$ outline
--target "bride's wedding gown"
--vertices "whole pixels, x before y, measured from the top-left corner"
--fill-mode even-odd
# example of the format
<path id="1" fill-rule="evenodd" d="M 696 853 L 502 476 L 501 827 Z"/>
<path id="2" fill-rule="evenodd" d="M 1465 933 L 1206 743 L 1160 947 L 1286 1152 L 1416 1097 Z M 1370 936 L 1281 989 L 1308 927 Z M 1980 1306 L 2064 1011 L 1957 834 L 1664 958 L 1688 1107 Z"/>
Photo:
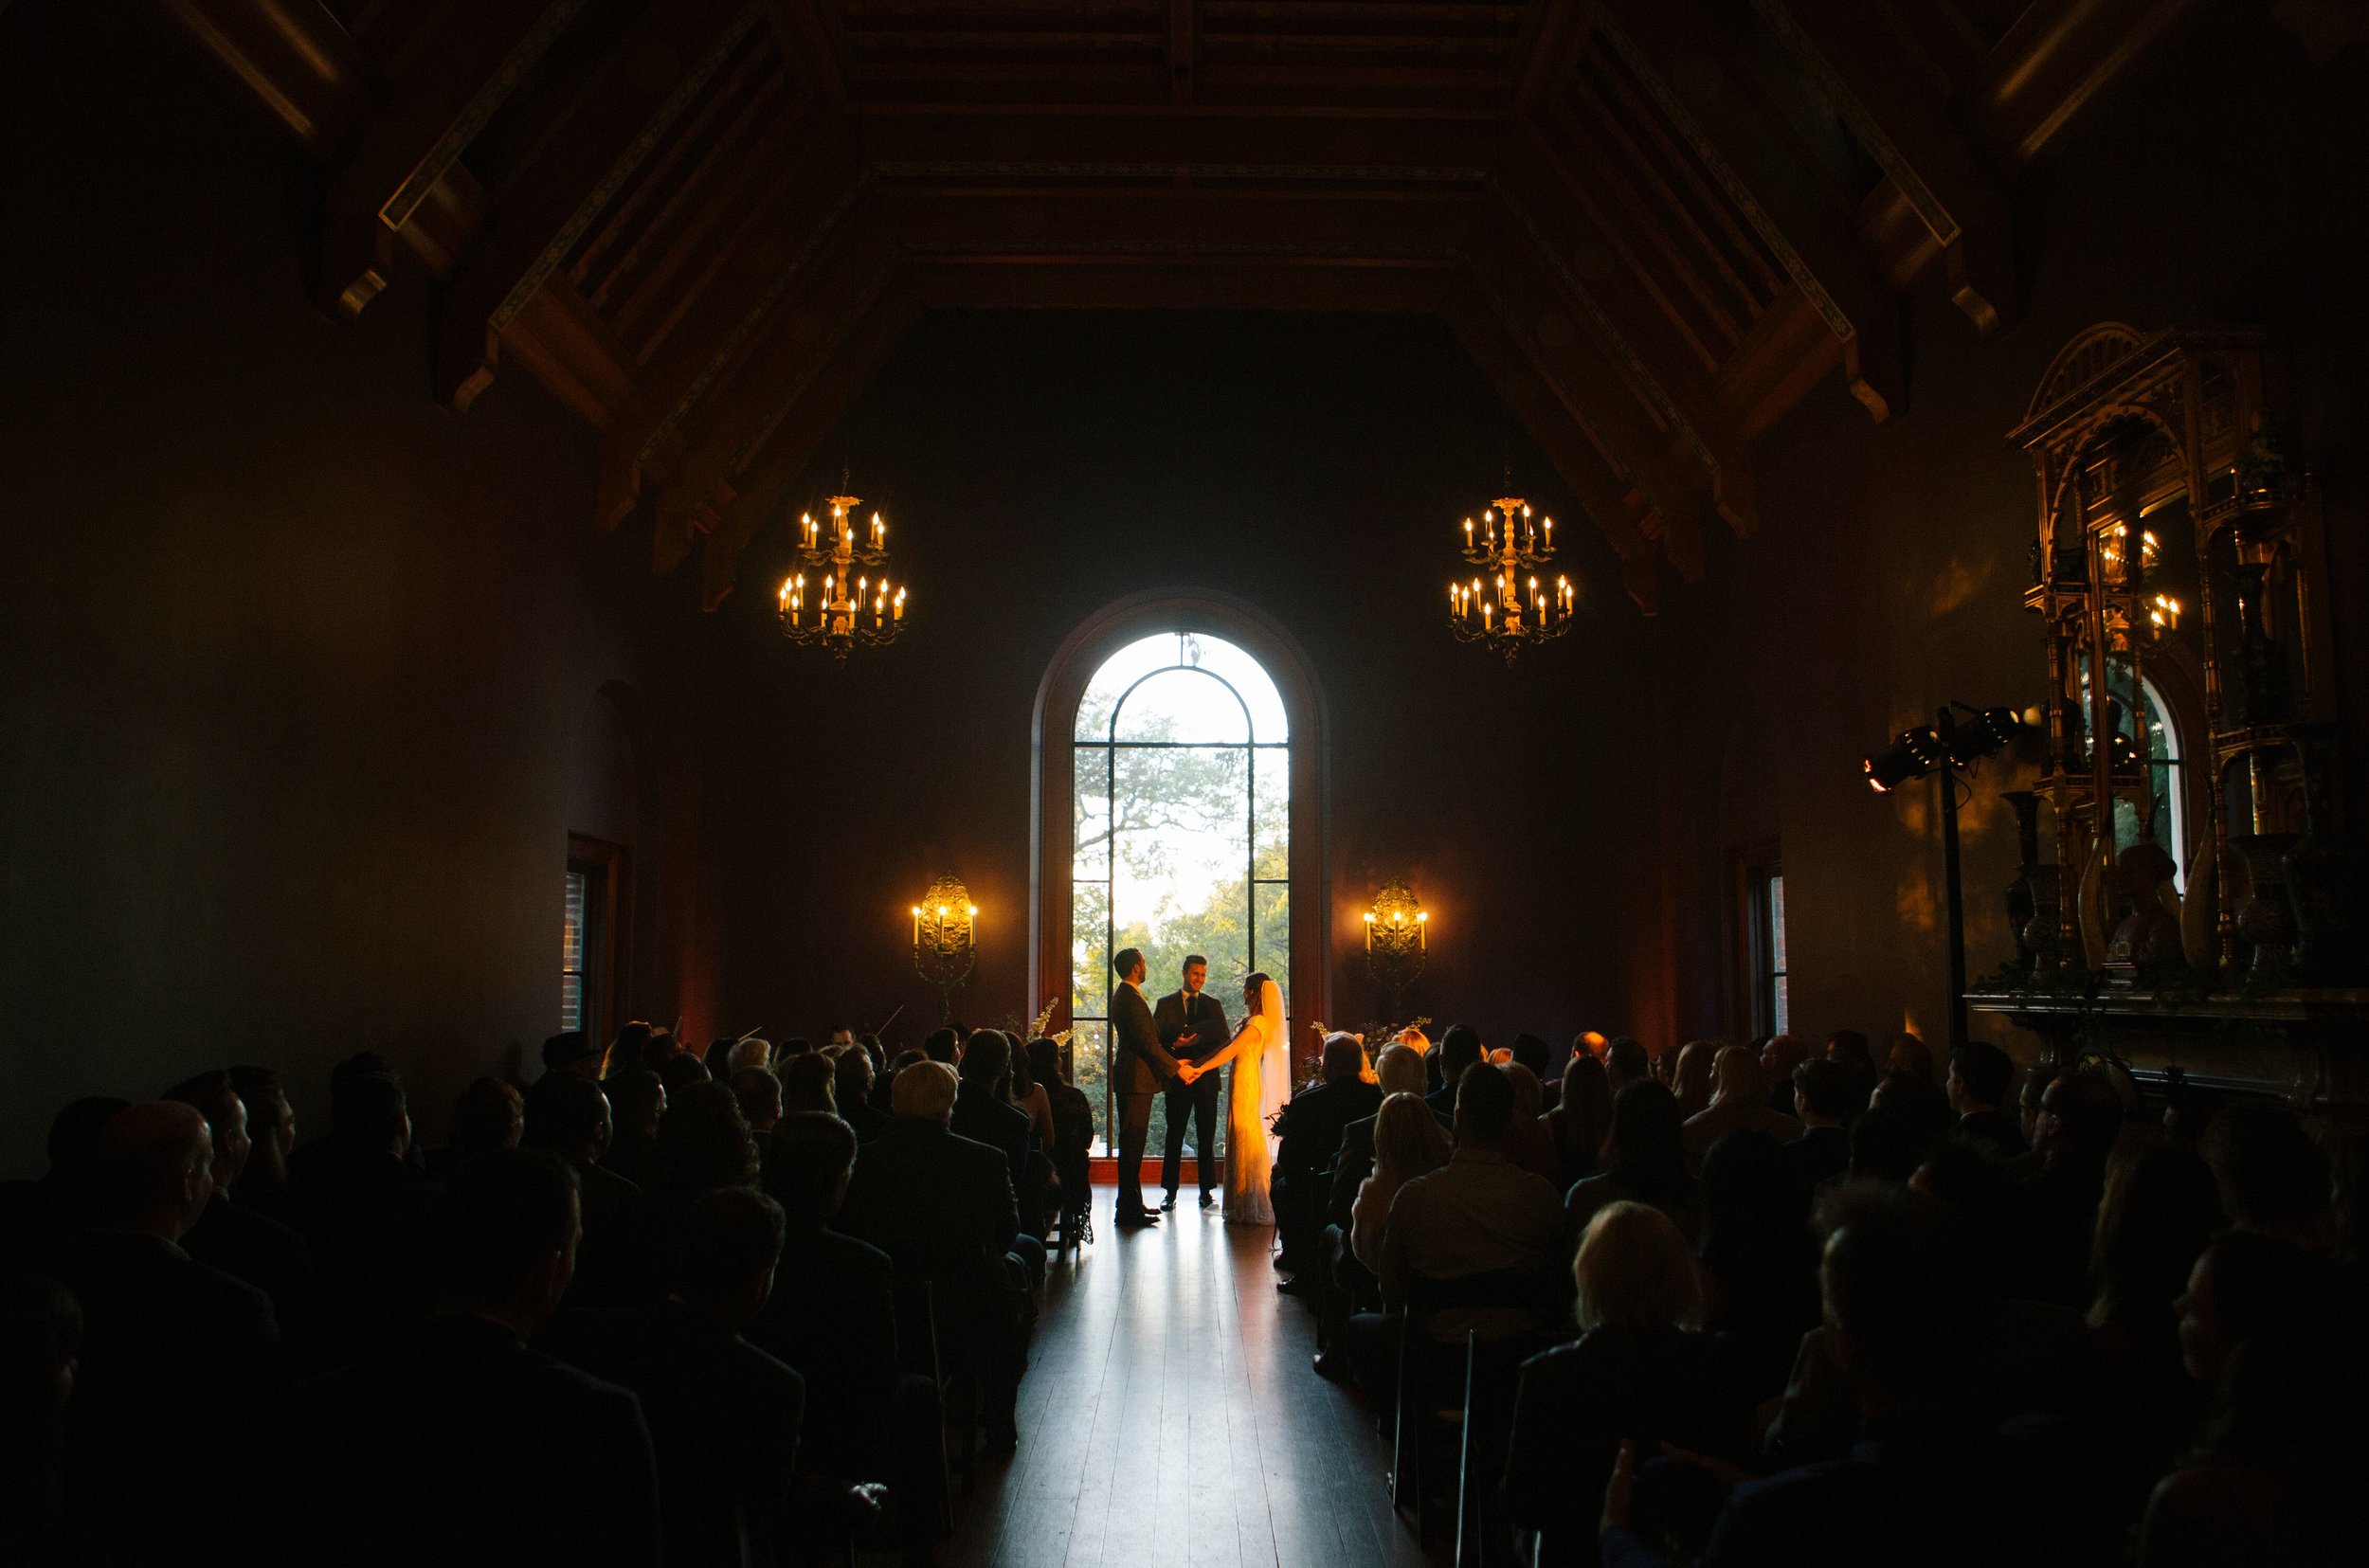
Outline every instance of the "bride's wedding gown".
<path id="1" fill-rule="evenodd" d="M 1226 1222 L 1265 1225 L 1275 1223 L 1270 1195 L 1272 1153 L 1268 1132 L 1271 1102 L 1288 1095 L 1289 1068 L 1279 987 L 1271 980 L 1262 986 L 1258 1005 L 1228 1045 L 1204 1064 L 1204 1072 L 1230 1064 L 1223 1207 Z"/>

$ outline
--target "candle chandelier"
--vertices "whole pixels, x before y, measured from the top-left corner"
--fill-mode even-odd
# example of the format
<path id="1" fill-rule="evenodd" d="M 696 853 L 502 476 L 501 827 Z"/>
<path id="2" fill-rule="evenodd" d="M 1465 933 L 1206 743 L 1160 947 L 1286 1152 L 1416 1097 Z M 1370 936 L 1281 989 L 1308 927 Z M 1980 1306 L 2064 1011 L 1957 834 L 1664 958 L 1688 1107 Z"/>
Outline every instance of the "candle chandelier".
<path id="1" fill-rule="evenodd" d="M 1452 627 L 1460 640 L 1486 642 L 1501 650 L 1510 664 L 1525 644 L 1546 642 L 1567 633 L 1576 597 L 1568 577 L 1557 576 L 1550 585 L 1543 585 L 1536 571 L 1555 555 L 1552 517 L 1537 516 L 1522 497 L 1506 496 L 1482 512 L 1477 529 L 1472 517 L 1463 520 L 1463 558 L 1489 573 L 1449 586 Z"/>
<path id="2" fill-rule="evenodd" d="M 784 581 L 778 596 L 781 631 L 794 643 L 826 646 L 836 661 L 843 662 L 852 647 L 886 645 L 901 632 L 908 590 L 889 578 L 885 522 L 877 510 L 859 536 L 856 516 L 860 498 L 843 494 L 829 497 L 830 520 L 825 526 L 808 513 L 800 518 L 797 547 L 804 567 L 816 574 L 810 586 L 807 569 L 801 569 Z"/>

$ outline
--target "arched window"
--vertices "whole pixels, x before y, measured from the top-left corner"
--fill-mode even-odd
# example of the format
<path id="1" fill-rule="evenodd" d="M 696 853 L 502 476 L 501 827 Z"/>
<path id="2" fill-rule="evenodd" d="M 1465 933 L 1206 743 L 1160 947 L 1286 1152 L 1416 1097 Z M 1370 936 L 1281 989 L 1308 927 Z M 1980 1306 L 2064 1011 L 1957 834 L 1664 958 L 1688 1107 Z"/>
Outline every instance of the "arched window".
<path id="1" fill-rule="evenodd" d="M 2189 854 L 2189 830 L 2183 746 L 2174 711 L 2156 680 L 2142 673 L 2138 677 L 2138 700 L 2133 701 L 2131 666 L 2117 656 L 2108 660 L 2108 713 L 2121 745 L 2135 765 L 2152 774 L 2154 841 L 2168 853 L 2174 864 L 2176 890 L 2185 893 Z M 2141 816 L 2130 801 L 2118 798 L 2114 805 L 2116 853 L 2139 843 L 2142 833 Z M 2088 702 L 2089 681 L 2085 671 L 2080 680 L 2086 708 Z"/>
<path id="2" fill-rule="evenodd" d="M 1315 1054 L 1311 1022 L 1325 1016 L 1327 909 L 1321 817 L 1322 713 L 1305 659 L 1285 633 L 1250 606 L 1203 589 L 1120 602 L 1075 632 L 1049 668 L 1037 711 L 1038 858 L 1032 944 L 1040 995 L 1067 1003 L 1074 1080 L 1094 1104 L 1106 1148 L 1111 1129 L 1108 1011 L 1113 951 L 1135 946 L 1148 959 L 1147 991 L 1155 999 L 1178 988 L 1183 959 L 1196 952 L 1208 960 L 1207 992 L 1239 1022 L 1242 981 L 1255 970 L 1271 976 L 1283 993 L 1295 1062 L 1303 1068 Z M 1152 1149 L 1159 1149 L 1162 1109 L 1155 1108 Z"/>

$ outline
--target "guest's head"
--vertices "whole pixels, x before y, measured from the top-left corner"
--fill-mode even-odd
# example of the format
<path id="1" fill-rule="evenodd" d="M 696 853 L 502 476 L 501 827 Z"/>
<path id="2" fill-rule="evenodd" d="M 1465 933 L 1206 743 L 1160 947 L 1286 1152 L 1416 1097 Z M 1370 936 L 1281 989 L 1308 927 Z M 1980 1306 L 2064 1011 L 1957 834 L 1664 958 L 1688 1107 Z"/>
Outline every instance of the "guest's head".
<path id="1" fill-rule="evenodd" d="M 1510 1060 L 1528 1069 L 1534 1078 L 1543 1082 L 1548 1072 L 1550 1057 L 1549 1047 L 1544 1039 L 1529 1034 L 1516 1034 L 1510 1047 Z"/>
<path id="2" fill-rule="evenodd" d="M 1375 1059 L 1376 1079 L 1385 1096 L 1400 1093 L 1423 1094 L 1426 1083 L 1423 1054 L 1409 1046 L 1396 1041 L 1383 1047 Z"/>
<path id="3" fill-rule="evenodd" d="M 732 1090 L 726 1085 L 703 1081 L 679 1098 L 671 1095 L 651 1149 L 652 1194 L 664 1205 L 685 1209 L 701 1194 L 717 1188 L 749 1185 L 758 1170 L 757 1146 Z"/>
<path id="4" fill-rule="evenodd" d="M 1702 1291 L 1696 1263 L 1676 1225 L 1661 1211 L 1644 1203 L 1622 1200 L 1604 1205 L 1589 1221 L 1571 1267 L 1577 1289 L 1576 1314 L 1580 1328 L 1590 1333 L 1600 1328 L 1648 1329 L 1690 1325 L 1702 1314 Z"/>
<path id="5" fill-rule="evenodd" d="M 2016 1072 L 2011 1058 L 2000 1048 L 1984 1041 L 1968 1041 L 1952 1051 L 1946 1087 L 1952 1108 L 1960 1116 L 1998 1108 L 2006 1103 Z"/>
<path id="6" fill-rule="evenodd" d="M 685 1304 L 725 1325 L 735 1329 L 755 1318 L 769 1299 L 787 1226 L 782 1206 L 763 1193 L 738 1186 L 709 1192 L 693 1203 L 682 1218 L 676 1240 L 673 1279 L 676 1293 Z"/>
<path id="7" fill-rule="evenodd" d="M 1492 1063 L 1476 1062 L 1467 1067 L 1456 1082 L 1455 1120 L 1456 1147 L 1460 1151 L 1492 1149 L 1502 1146 L 1514 1112 L 1515 1100 L 1513 1083 Z"/>
<path id="8" fill-rule="evenodd" d="M 973 1033 L 966 1043 L 957 1070 L 961 1084 L 969 1088 L 973 1094 L 997 1096 L 1002 1094 L 1010 1067 L 1010 1046 L 1004 1036 L 999 1030 L 982 1029 Z"/>
<path id="9" fill-rule="evenodd" d="M 247 1171 L 263 1176 L 273 1186 L 286 1180 L 286 1160 L 296 1142 L 296 1120 L 293 1108 L 274 1070 L 257 1065 L 239 1065 L 228 1070 L 232 1085 L 245 1108 L 250 1147 Z"/>
<path id="10" fill-rule="evenodd" d="M 2172 1305 L 2182 1292 L 2192 1268 L 2223 1223 L 2218 1192 L 2207 1162 L 2192 1151 L 2161 1145 L 2135 1144 L 2118 1150 L 2108 1164 L 2097 1221 L 2092 1265 L 2093 1298 L 2089 1318 L 2093 1326 L 2116 1328 L 2140 1344 L 2171 1349 L 2177 1317 Z"/>
<path id="11" fill-rule="evenodd" d="M 1756 1129 L 1739 1128 L 1719 1136 L 1705 1153 L 1698 1184 L 1703 1207 L 1702 1255 L 1716 1269 L 1736 1260 L 1753 1263 L 1808 1253 L 1811 1194 L 1805 1181 L 1773 1136 Z"/>
<path id="12" fill-rule="evenodd" d="M 2124 1103 L 2113 1083 L 2100 1072 L 2059 1073 L 2044 1092 L 2035 1144 L 2052 1162 L 2064 1161 L 2093 1165 L 2102 1169 L 2120 1134 L 2124 1118 Z"/>
<path id="13" fill-rule="evenodd" d="M 1049 1087 L 1063 1082 L 1059 1045 L 1050 1038 L 1040 1037 L 1029 1042 L 1026 1050 L 1032 1080 L 1038 1084 Z"/>
<path id="14" fill-rule="evenodd" d="M 531 1087 L 524 1100 L 520 1146 L 544 1150 L 581 1167 L 597 1162 L 606 1151 L 614 1132 L 610 1105 L 602 1086 L 570 1073 L 549 1074 Z"/>
<path id="15" fill-rule="evenodd" d="M 1714 1062 L 1720 1047 L 1710 1040 L 1690 1041 L 1679 1053 L 1671 1087 L 1682 1115 L 1690 1116 L 1709 1108 L 1712 1093 Z"/>
<path id="16" fill-rule="evenodd" d="M 599 1075 L 605 1080 L 620 1072 L 638 1068 L 656 1069 L 648 1059 L 653 1028 L 647 1021 L 636 1020 L 622 1024 L 604 1055 Z"/>
<path id="17" fill-rule="evenodd" d="M 45 1145 L 51 1181 L 78 1197 L 86 1193 L 93 1163 L 107 1125 L 118 1114 L 133 1108 L 133 1101 L 114 1096 L 87 1096 L 70 1102 L 52 1118 Z"/>
<path id="18" fill-rule="evenodd" d="M 1713 1060 L 1713 1104 L 1761 1106 L 1768 1099 L 1769 1086 L 1759 1054 L 1746 1046 L 1729 1045 L 1720 1049 Z"/>
<path id="19" fill-rule="evenodd" d="M 949 1119 L 961 1081 L 953 1069 L 937 1061 L 923 1061 L 910 1065 L 896 1073 L 892 1085 L 892 1111 L 897 1118 L 945 1126 Z"/>
<path id="20" fill-rule="evenodd" d="M 1419 1091 L 1403 1090 L 1388 1094 L 1377 1114 L 1374 1131 L 1374 1179 L 1393 1188 L 1447 1163 L 1453 1150 L 1447 1133 Z"/>
<path id="21" fill-rule="evenodd" d="M 1559 1112 L 1583 1133 L 1591 1128 L 1598 1143 L 1612 1115 L 1612 1095 L 1605 1062 L 1583 1051 L 1575 1052 L 1564 1070 L 1559 1103 Z"/>
<path id="22" fill-rule="evenodd" d="M 1826 1056 L 1802 1061 L 1793 1072 L 1795 1114 L 1808 1127 L 1840 1127 L 1849 1114 L 1852 1087 L 1848 1074 L 1839 1063 Z"/>
<path id="23" fill-rule="evenodd" d="M 1146 976 L 1146 963 L 1141 950 L 1130 946 L 1120 950 L 1112 960 L 1112 971 L 1120 982 L 1140 984 Z"/>
<path id="24" fill-rule="evenodd" d="M 211 1196 L 213 1151 L 206 1119 L 194 1107 L 177 1102 L 163 1101 L 133 1106 L 113 1115 L 100 1130 L 91 1155 L 87 1186 L 89 1221 L 97 1230 L 136 1232 L 175 1243 L 199 1217 Z"/>
<path id="25" fill-rule="evenodd" d="M 333 1076 L 331 1108 L 333 1135 L 342 1144 L 358 1150 L 383 1151 L 393 1158 L 402 1159 L 411 1143 L 411 1126 L 405 1091 L 396 1078 L 387 1072 L 358 1072 L 341 1078 Z"/>
<path id="26" fill-rule="evenodd" d="M 694 1090 L 713 1084 L 714 1079 L 703 1061 L 687 1052 L 670 1056 L 659 1072 L 670 1101 L 687 1097 Z"/>
<path id="27" fill-rule="evenodd" d="M 751 1036 L 733 1041 L 727 1058 L 729 1071 L 734 1074 L 751 1068 L 765 1069 L 771 1067 L 773 1054 L 770 1042 L 761 1037 Z"/>
<path id="28" fill-rule="evenodd" d="M 877 1035 L 866 1033 L 858 1036 L 856 1042 L 872 1061 L 874 1072 L 877 1078 L 887 1066 L 888 1056 L 884 1047 Z"/>
<path id="29" fill-rule="evenodd" d="M 597 1077 L 601 1064 L 601 1054 L 581 1029 L 565 1031 L 547 1037 L 541 1048 L 541 1060 L 545 1072 L 569 1072 L 588 1078 Z"/>
<path id="30" fill-rule="evenodd" d="M 811 1053 L 787 1059 L 773 1075 L 779 1086 L 783 1111 L 838 1113 L 836 1060 L 822 1053 Z"/>
<path id="31" fill-rule="evenodd" d="M 1607 1044 L 1603 1055 L 1608 1090 L 1614 1097 L 1630 1083 L 1650 1080 L 1653 1076 L 1653 1065 L 1642 1043 L 1631 1036 L 1614 1036 Z"/>
<path id="32" fill-rule="evenodd" d="M 1879 1422 L 1908 1412 L 1949 1410 L 1964 1403 L 1980 1361 L 1970 1353 L 1987 1300 L 1971 1278 L 1967 1259 L 1928 1207 L 1908 1193 L 1854 1186 L 1843 1189 L 1827 1207 L 1821 1277 L 1826 1319 L 1839 1360 L 1855 1386 L 1867 1418 Z"/>
<path id="33" fill-rule="evenodd" d="M 1322 1077 L 1329 1083 L 1348 1081 L 1362 1077 L 1365 1065 L 1363 1046 L 1354 1035 L 1334 1031 L 1324 1038 L 1321 1063 Z"/>
<path id="34" fill-rule="evenodd" d="M 812 1052 L 813 1048 L 807 1037 L 797 1036 L 787 1036 L 781 1043 L 771 1059 L 778 1065 Z"/>
<path id="35" fill-rule="evenodd" d="M 2328 1161 L 2297 1116 L 2284 1106 L 2263 1100 L 2243 1100 L 2227 1105 L 2215 1115 L 2205 1133 L 2204 1152 L 2219 1188 L 2221 1202 L 2232 1223 L 2240 1229 L 2274 1235 L 2300 1246 L 2325 1249 L 2334 1244 L 2331 1171 Z"/>
<path id="36" fill-rule="evenodd" d="M 602 1087 L 611 1108 L 615 1138 L 646 1141 L 654 1138 L 667 1106 L 668 1092 L 660 1074 L 647 1069 L 635 1068 L 622 1072 L 604 1080 Z"/>
<path id="37" fill-rule="evenodd" d="M 2327 1264 L 2315 1253 L 2262 1233 L 2234 1231 L 2213 1240 L 2196 1259 L 2176 1307 L 2183 1367 L 2193 1379 L 2210 1388 L 2222 1379 L 2232 1360 L 2244 1346 L 2263 1343 L 2296 1327 L 2300 1309 L 2325 1292 L 2329 1280 Z"/>
<path id="38" fill-rule="evenodd" d="M 774 1131 L 771 1159 L 764 1172 L 765 1190 L 781 1205 L 790 1222 L 803 1230 L 820 1230 L 840 1209 L 859 1152 L 855 1134 L 842 1120 L 818 1113 L 786 1114 Z"/>
<path id="39" fill-rule="evenodd" d="M 1499 1069 L 1513 1089 L 1513 1120 L 1517 1126 L 1533 1122 L 1544 1112 L 1544 1090 L 1536 1074 L 1528 1067 L 1517 1060 L 1505 1063 Z"/>
<path id="40" fill-rule="evenodd" d="M 581 1229 L 578 1180 L 572 1167 L 552 1154 L 533 1150 L 494 1150 L 466 1162 L 453 1177 L 439 1202 L 435 1256 L 445 1310 L 483 1317 L 508 1327 L 522 1339 L 531 1339 L 551 1320 L 572 1276 Z"/>
<path id="41" fill-rule="evenodd" d="M 785 1090 L 784 1080 L 764 1067 L 748 1067 L 736 1071 L 732 1076 L 730 1087 L 751 1131 L 760 1134 L 771 1131 L 784 1112 Z"/>
<path id="42" fill-rule="evenodd" d="M 226 1193 L 241 1175 L 250 1156 L 251 1143 L 245 1108 L 226 1071 L 213 1071 L 196 1075 L 167 1090 L 164 1099 L 193 1107 L 208 1122 L 213 1148 L 211 1179 L 216 1193 Z"/>
<path id="43" fill-rule="evenodd" d="M 1789 1035 L 1780 1034 L 1768 1037 L 1760 1050 L 1760 1063 L 1771 1085 L 1789 1082 L 1795 1070 L 1810 1057 L 1810 1049 L 1806 1042 Z"/>
<path id="44" fill-rule="evenodd" d="M 488 1075 L 473 1080 L 455 1103 L 449 1148 L 455 1159 L 464 1160 L 492 1149 L 517 1147 L 523 1128 L 523 1100 L 516 1089 L 504 1079 Z"/>
<path id="45" fill-rule="evenodd" d="M 1478 1031 L 1470 1025 L 1460 1023 L 1450 1026 L 1440 1036 L 1438 1048 L 1439 1062 L 1444 1081 L 1450 1084 L 1460 1084 L 1465 1071 L 1483 1056 L 1483 1044 Z"/>
<path id="46" fill-rule="evenodd" d="M 1904 1033 L 1897 1037 L 1890 1049 L 1886 1065 L 1887 1074 L 1904 1076 L 1923 1084 L 1931 1085 L 1935 1079 L 1933 1056 L 1930 1049 L 1919 1036 Z"/>
<path id="47" fill-rule="evenodd" d="M 1636 1197 L 1649 1200 L 1664 1200 L 1683 1194 L 1691 1184 L 1684 1165 L 1682 1119 L 1674 1095 L 1665 1087 L 1649 1079 L 1629 1084 L 1615 1096 L 1612 1119 L 1603 1152 L 1603 1172 Z"/>
<path id="48" fill-rule="evenodd" d="M 960 1031 L 949 1027 L 941 1027 L 925 1036 L 921 1049 L 922 1054 L 928 1060 L 952 1065 L 960 1053 L 962 1037 Z"/>
<path id="49" fill-rule="evenodd" d="M 1869 1039 L 1864 1034 L 1851 1030 L 1838 1030 L 1830 1035 L 1825 1050 L 1825 1056 L 1843 1065 L 1846 1070 L 1866 1076 L 1874 1076 L 1875 1070 Z"/>
<path id="50" fill-rule="evenodd" d="M 1915 1171 L 1929 1144 L 1928 1130 L 1898 1108 L 1872 1107 L 1851 1126 L 1849 1169 L 1852 1176 L 1897 1184 L 1906 1183 Z"/>
<path id="51" fill-rule="evenodd" d="M 833 1106 L 852 1108 L 868 1104 L 872 1091 L 875 1078 L 875 1068 L 870 1054 L 859 1047 L 841 1052 L 833 1061 Z"/>
<path id="52" fill-rule="evenodd" d="M 1945 1137 L 1929 1145 L 1908 1180 L 1909 1190 L 1931 1204 L 1969 1256 L 1973 1280 L 1994 1293 L 2013 1295 L 2032 1271 L 2025 1194 L 2006 1166 L 1987 1148 L 1968 1139 Z"/>

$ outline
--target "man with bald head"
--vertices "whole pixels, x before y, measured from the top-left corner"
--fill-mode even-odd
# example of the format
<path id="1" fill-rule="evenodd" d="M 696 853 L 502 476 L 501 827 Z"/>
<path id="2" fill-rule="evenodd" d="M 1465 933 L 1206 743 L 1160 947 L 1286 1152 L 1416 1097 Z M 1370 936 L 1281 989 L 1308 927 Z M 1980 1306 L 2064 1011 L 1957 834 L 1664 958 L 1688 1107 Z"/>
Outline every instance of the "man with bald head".
<path id="1" fill-rule="evenodd" d="M 120 1110 L 102 1128 L 91 1158 L 86 1225 L 67 1250 L 60 1274 L 81 1303 L 86 1330 L 76 1389 L 69 1410 L 63 1506 L 79 1561 L 248 1561 L 254 1547 L 242 1535 L 255 1518 L 263 1478 L 261 1415 L 278 1381 L 277 1325 L 268 1297 L 255 1288 L 191 1258 L 179 1244 L 213 1197 L 214 1150 L 206 1117 L 189 1105 L 160 1101 Z"/>
<path id="2" fill-rule="evenodd" d="M 199 1074 L 167 1090 L 165 1099 L 190 1106 L 206 1118 L 212 1142 L 211 1195 L 200 1217 L 182 1238 L 182 1248 L 193 1257 L 266 1292 L 284 1335 L 294 1334 L 308 1312 L 316 1283 L 308 1246 L 294 1229 L 232 1199 L 231 1191 L 246 1164 L 251 1148 L 246 1108 L 228 1072 L 219 1070 Z"/>

